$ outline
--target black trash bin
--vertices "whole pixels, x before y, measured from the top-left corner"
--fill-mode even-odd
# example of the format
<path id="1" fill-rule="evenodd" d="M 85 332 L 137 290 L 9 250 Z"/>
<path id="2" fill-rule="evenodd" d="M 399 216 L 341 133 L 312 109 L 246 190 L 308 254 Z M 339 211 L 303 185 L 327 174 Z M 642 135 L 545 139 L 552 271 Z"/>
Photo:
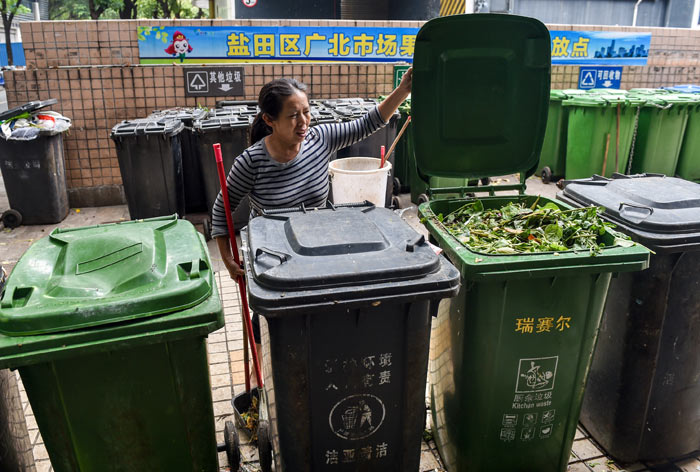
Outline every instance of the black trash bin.
<path id="1" fill-rule="evenodd" d="M 69 207 L 66 180 L 62 131 L 50 129 L 31 127 L 15 127 L 8 138 L 0 137 L 0 165 L 10 207 L 1 217 L 6 227 L 15 227 L 21 224 L 44 224 L 59 223 L 68 215 Z M 34 101 L 0 113 L 0 122 L 9 121 L 26 113 L 30 114 L 58 102 L 54 99 L 44 101 Z M 70 126 L 70 119 L 65 122 Z"/>
<path id="2" fill-rule="evenodd" d="M 189 214 L 207 211 L 204 188 L 199 160 L 199 152 L 193 127 L 194 120 L 204 119 L 208 112 L 204 108 L 181 107 L 163 110 L 156 110 L 146 119 L 158 120 L 164 118 L 178 119 L 183 123 L 184 128 L 180 136 L 181 140 L 181 152 L 184 194 L 184 208 L 185 214 Z"/>
<path id="3" fill-rule="evenodd" d="M 185 125 L 178 119 L 167 118 L 153 119 L 146 118 L 121 122 L 113 127 L 110 136 L 115 143 L 125 194 L 131 219 L 142 219 L 173 214 L 185 215 L 185 198 L 182 162 L 181 135 Z"/>
<path id="4" fill-rule="evenodd" d="M 271 441 L 277 472 L 311 470 L 418 471 L 421 440 L 425 418 L 425 391 L 431 319 L 437 312 L 439 299 L 456 295 L 459 285 L 459 272 L 443 257 L 437 255 L 421 235 L 390 210 L 369 205 L 329 205 L 326 209 L 274 210 L 252 220 L 242 234 L 251 310 L 261 314 L 261 323 L 265 387 L 260 415 L 262 419 L 258 442 L 262 464 L 270 464 L 269 446 Z"/>
<path id="5" fill-rule="evenodd" d="M 199 151 L 201 169 L 204 185 L 207 211 L 211 216 L 211 211 L 220 189 L 220 183 L 212 145 L 220 142 L 225 172 L 229 172 L 236 157 L 240 155 L 249 145 L 249 129 L 252 122 L 252 115 L 242 115 L 233 109 L 220 108 L 214 111 L 205 119 L 196 121 L 194 125 Z M 233 211 L 234 226 L 238 230 L 247 223 L 250 212 L 249 200 L 245 197 Z"/>
<path id="6" fill-rule="evenodd" d="M 653 250 L 648 271 L 619 274 L 611 283 L 581 411 L 581 423 L 611 456 L 622 462 L 653 461 L 676 458 L 700 450 L 700 184 L 656 174 L 629 176 L 614 174 L 612 179 L 595 176 L 588 179 L 568 181 L 558 198 L 573 205 L 600 205 L 606 208 L 605 217 L 633 239 Z"/>

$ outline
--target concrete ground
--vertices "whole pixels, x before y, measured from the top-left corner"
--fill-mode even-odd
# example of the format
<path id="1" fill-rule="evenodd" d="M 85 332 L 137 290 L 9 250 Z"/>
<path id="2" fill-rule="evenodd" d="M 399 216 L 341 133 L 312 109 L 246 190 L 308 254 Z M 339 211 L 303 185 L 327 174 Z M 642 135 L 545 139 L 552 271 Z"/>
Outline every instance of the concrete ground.
<path id="1" fill-rule="evenodd" d="M 227 275 L 214 244 L 210 241 L 209 248 L 225 313 L 226 326 L 211 334 L 208 339 L 209 365 L 216 429 L 219 442 L 223 442 L 223 431 L 225 422 L 233 419 L 232 397 L 244 391 L 243 346 L 243 335 L 240 311 L 241 307 L 236 285 Z M 74 227 L 123 221 L 130 218 L 126 206 L 113 206 L 94 208 L 72 208 L 67 218 L 58 225 L 30 226 L 0 230 L 0 262 L 9 272 L 24 252 L 34 241 L 47 235 L 56 227 Z M 632 472 L 655 470 L 667 472 L 674 471 L 700 471 L 700 461 L 696 456 L 670 464 L 634 464 L 625 468 L 608 457 L 582 427 L 578 427 L 568 470 L 572 472 L 626 470 Z M 20 380 L 20 386 L 25 416 L 33 447 L 38 472 L 52 471 L 51 465 L 35 419 Z M 422 443 L 420 471 L 444 471 L 434 442 L 430 440 Z M 242 471 L 259 471 L 257 449 L 250 442 L 246 433 L 241 431 Z M 416 206 L 411 204 L 409 195 L 401 195 L 402 217 L 417 230 L 425 233 L 425 229 L 416 216 Z M 539 178 L 533 177 L 527 181 L 527 193 L 553 198 L 557 191 L 556 185 L 543 183 Z M 9 204 L 4 187 L 0 180 L 0 211 L 7 209 Z M 230 471 L 224 452 L 218 454 L 222 471 Z M 495 179 L 496 183 L 515 183 L 518 176 L 507 176 Z"/>

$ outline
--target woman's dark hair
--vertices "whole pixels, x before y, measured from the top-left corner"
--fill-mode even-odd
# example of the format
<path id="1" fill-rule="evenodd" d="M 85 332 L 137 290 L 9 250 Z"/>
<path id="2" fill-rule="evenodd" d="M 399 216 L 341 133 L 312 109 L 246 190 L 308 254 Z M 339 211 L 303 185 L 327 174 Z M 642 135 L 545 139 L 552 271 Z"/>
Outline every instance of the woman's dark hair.
<path id="1" fill-rule="evenodd" d="M 250 135 L 250 143 L 254 144 L 266 136 L 272 133 L 271 129 L 265 122 L 262 117 L 263 113 L 267 114 L 271 119 L 276 119 L 282 109 L 284 101 L 290 96 L 298 92 L 306 93 L 306 85 L 292 78 L 281 78 L 269 82 L 263 86 L 259 94 L 258 103 L 260 111 L 256 116 L 251 128 Z"/>

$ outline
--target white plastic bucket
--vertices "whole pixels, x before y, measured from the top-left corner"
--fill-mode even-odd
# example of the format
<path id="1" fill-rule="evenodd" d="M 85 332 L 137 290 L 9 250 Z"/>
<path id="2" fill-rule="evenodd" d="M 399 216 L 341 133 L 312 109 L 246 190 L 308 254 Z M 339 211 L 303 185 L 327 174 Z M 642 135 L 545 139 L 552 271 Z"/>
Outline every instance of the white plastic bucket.
<path id="1" fill-rule="evenodd" d="M 371 157 L 348 157 L 334 160 L 330 162 L 329 169 L 332 185 L 332 195 L 334 204 L 361 202 L 367 200 L 379 207 L 384 207 L 386 202 L 386 193 L 388 177 L 391 172 L 391 164 L 387 159 L 383 168 L 379 169 L 380 159 Z"/>

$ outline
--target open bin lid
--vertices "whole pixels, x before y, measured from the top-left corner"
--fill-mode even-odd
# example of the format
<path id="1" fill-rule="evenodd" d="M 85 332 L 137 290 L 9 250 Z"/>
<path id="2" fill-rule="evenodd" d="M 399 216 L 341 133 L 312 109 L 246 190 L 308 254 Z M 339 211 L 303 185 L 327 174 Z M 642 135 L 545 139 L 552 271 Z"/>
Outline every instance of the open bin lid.
<path id="1" fill-rule="evenodd" d="M 26 335 L 69 331 L 81 328 L 141 318 L 183 310 L 195 306 L 212 294 L 213 277 L 206 249 L 192 224 L 173 216 L 78 228 L 53 230 L 49 236 L 34 243 L 18 262 L 9 279 L 0 303 L 0 332 L 7 335 Z"/>
<path id="2" fill-rule="evenodd" d="M 628 176 L 614 173 L 612 178 L 597 176 L 590 178 L 563 182 L 565 186 L 557 197 L 566 202 L 573 202 L 579 206 L 601 206 L 605 208 L 605 217 L 638 242 L 655 250 L 700 250 L 700 184 L 677 178 L 654 174 Z"/>
<path id="3" fill-rule="evenodd" d="M 412 116 L 416 163 L 420 173 L 430 176 L 468 178 L 476 178 L 530 171 L 536 169 L 545 132 L 550 94 L 550 34 L 546 27 L 536 19 L 511 15 L 489 14 L 469 14 L 437 18 L 429 21 L 417 33 L 413 65 Z"/>
<path id="4" fill-rule="evenodd" d="M 251 307 L 265 314 L 302 307 L 317 308 L 325 304 L 350 303 L 396 297 L 437 298 L 453 295 L 458 286 L 459 274 L 444 258 L 437 255 L 424 238 L 392 211 L 368 203 L 334 206 L 319 209 L 266 211 L 264 215 L 251 220 L 244 234 L 244 244 L 246 248 L 248 280 Z"/>
<path id="5" fill-rule="evenodd" d="M 42 101 L 34 101 L 28 102 L 20 106 L 9 109 L 0 113 L 0 121 L 4 121 L 12 118 L 18 115 L 25 113 L 31 113 L 40 109 L 53 105 L 57 103 L 57 99 L 50 99 Z"/>

